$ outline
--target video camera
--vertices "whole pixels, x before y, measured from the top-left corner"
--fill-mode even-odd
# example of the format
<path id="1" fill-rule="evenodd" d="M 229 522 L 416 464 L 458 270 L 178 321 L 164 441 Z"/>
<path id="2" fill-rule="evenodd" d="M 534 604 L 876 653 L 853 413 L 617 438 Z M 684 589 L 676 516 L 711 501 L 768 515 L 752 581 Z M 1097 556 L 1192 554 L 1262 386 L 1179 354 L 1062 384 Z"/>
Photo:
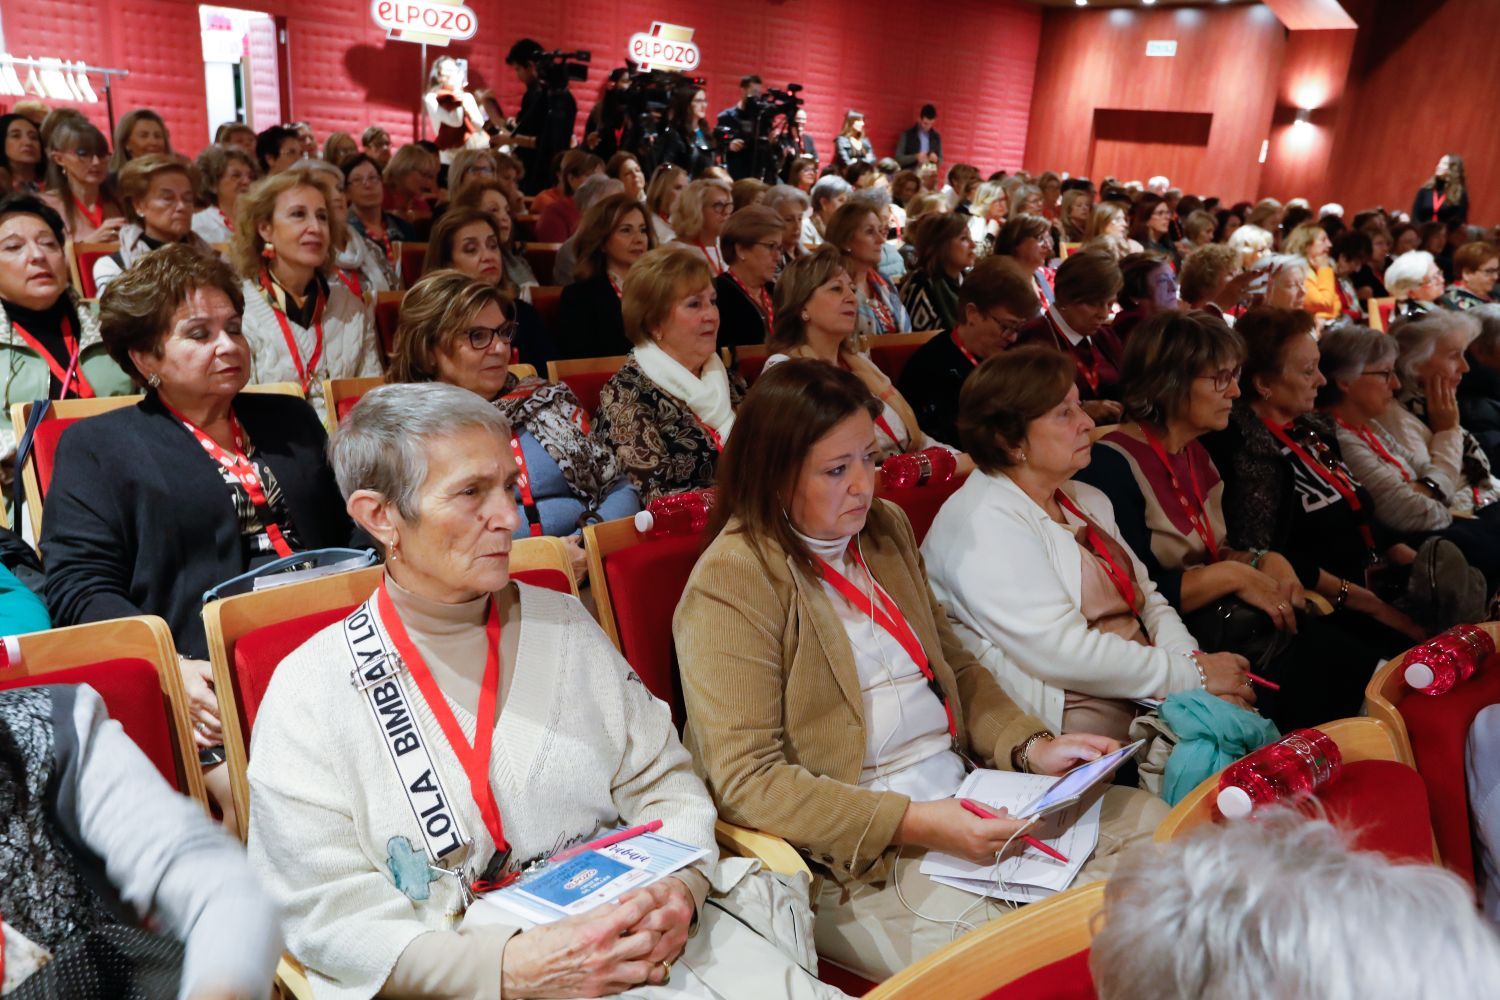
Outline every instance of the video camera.
<path id="1" fill-rule="evenodd" d="M 550 91 L 566 89 L 570 81 L 586 82 L 591 61 L 591 52 L 586 50 L 567 52 L 558 50 L 536 54 L 535 63 L 540 81 Z"/>
<path id="2" fill-rule="evenodd" d="M 631 62 L 632 75 L 625 89 L 611 89 L 604 93 L 601 123 L 607 128 L 616 129 L 624 127 L 620 148 L 648 157 L 666 126 L 666 117 L 674 92 L 686 85 L 702 88 L 706 82 L 701 78 L 691 78 L 677 72 L 658 70 L 641 73 L 635 71 Z"/>

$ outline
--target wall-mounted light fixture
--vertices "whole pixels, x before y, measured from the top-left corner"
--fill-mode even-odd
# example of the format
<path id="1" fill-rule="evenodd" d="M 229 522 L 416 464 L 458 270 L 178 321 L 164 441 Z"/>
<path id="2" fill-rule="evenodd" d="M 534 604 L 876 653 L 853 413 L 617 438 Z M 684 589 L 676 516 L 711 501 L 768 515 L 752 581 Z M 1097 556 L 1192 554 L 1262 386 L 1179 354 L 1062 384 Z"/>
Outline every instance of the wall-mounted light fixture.
<path id="1" fill-rule="evenodd" d="M 1294 126 L 1308 127 L 1312 124 L 1310 120 L 1311 110 L 1306 108 L 1298 108 L 1293 121 Z"/>

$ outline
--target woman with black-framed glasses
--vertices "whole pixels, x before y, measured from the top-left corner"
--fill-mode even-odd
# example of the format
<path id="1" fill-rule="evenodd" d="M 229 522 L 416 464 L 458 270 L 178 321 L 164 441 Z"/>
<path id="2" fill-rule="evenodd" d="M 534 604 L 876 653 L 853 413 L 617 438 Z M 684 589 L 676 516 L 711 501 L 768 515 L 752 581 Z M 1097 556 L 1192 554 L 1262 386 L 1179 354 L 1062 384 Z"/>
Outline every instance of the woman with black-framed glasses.
<path id="1" fill-rule="evenodd" d="M 478 207 L 449 207 L 432 229 L 423 268 L 423 275 L 450 268 L 502 291 L 512 301 L 517 328 L 514 337 L 515 360 L 541 368 L 558 356 L 557 349 L 538 312 L 509 278 L 506 267 L 506 235 L 495 215 Z"/>
<path id="2" fill-rule="evenodd" d="M 492 402 L 511 424 L 511 451 L 522 474 L 516 490 L 523 523 L 516 534 L 559 536 L 568 542 L 576 576 L 586 572 L 581 536 L 583 524 L 633 515 L 642 507 L 635 488 L 624 474 L 612 449 L 591 431 L 589 415 L 568 386 L 534 377 L 519 379 L 510 369 L 511 344 L 518 328 L 514 304 L 496 286 L 448 268 L 426 274 L 403 298 L 387 382 L 446 382 L 471 391 Z"/>
<path id="3" fill-rule="evenodd" d="M 48 143 L 47 191 L 42 196 L 44 201 L 61 215 L 67 239 L 72 242 L 110 242 L 117 239 L 120 228 L 126 222 L 120 202 L 108 175 L 110 152 L 108 140 L 96 127 L 84 120 L 66 120 L 52 130 Z"/>

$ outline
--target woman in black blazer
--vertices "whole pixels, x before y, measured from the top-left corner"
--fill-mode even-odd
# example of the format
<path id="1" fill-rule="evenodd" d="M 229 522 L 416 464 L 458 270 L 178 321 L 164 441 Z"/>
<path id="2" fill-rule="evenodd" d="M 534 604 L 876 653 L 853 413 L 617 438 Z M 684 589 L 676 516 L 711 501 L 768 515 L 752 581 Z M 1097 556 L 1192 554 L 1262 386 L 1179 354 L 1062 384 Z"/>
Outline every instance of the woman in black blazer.
<path id="1" fill-rule="evenodd" d="M 294 397 L 241 393 L 250 375 L 250 349 L 240 327 L 243 304 L 238 280 L 217 257 L 205 257 L 183 245 L 170 245 L 141 259 L 112 282 L 101 302 L 101 334 L 110 356 L 147 391 L 142 403 L 81 421 L 61 435 L 40 544 L 47 571 L 46 599 L 54 624 L 62 626 L 142 614 L 161 615 L 171 628 L 188 693 L 196 740 L 210 789 L 228 812 L 228 784 L 222 768 L 222 735 L 201 616 L 202 594 L 214 585 L 290 553 L 350 543 L 353 530 L 325 456 L 326 436 L 310 405 Z"/>
<path id="2" fill-rule="evenodd" d="M 749 205 L 734 213 L 721 231 L 720 241 L 727 267 L 715 279 L 720 320 L 717 345 L 730 348 L 748 345 L 764 345 L 769 339 L 773 316 L 774 279 L 781 261 L 781 247 L 785 224 L 777 212 L 763 205 Z"/>
<path id="3" fill-rule="evenodd" d="M 560 318 L 563 357 L 571 358 L 611 357 L 627 354 L 632 345 L 625 335 L 621 309 L 621 292 L 626 275 L 637 260 L 656 245 L 654 235 L 643 202 L 621 192 L 599 200 L 584 214 L 575 238 L 577 262 L 575 283 L 562 288 Z"/>

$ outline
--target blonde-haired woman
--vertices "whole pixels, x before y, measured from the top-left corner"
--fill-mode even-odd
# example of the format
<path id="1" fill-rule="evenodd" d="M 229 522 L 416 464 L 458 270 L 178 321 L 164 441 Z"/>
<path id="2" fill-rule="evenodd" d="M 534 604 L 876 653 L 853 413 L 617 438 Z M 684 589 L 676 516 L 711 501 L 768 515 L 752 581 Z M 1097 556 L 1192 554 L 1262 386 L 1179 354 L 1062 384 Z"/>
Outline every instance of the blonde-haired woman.
<path id="1" fill-rule="evenodd" d="M 671 211 L 670 224 L 675 234 L 673 241 L 692 248 L 703 257 L 715 277 L 723 271 L 725 266 L 719 241 L 720 232 L 733 211 L 732 185 L 727 181 L 710 177 L 703 177 L 687 185 L 677 197 Z"/>
<path id="2" fill-rule="evenodd" d="M 718 455 L 733 426 L 734 412 L 746 390 L 739 373 L 726 370 L 716 351 L 719 316 L 714 293 L 714 275 L 698 250 L 672 243 L 648 252 L 630 270 L 623 285 L 622 314 L 626 336 L 635 345 L 628 360 L 602 388 L 595 431 L 610 443 L 645 503 L 664 495 L 713 486 Z"/>
<path id="3" fill-rule="evenodd" d="M 993 252 L 995 241 L 1009 214 L 1009 202 L 1002 183 L 997 181 L 984 181 L 977 186 L 969 207 L 970 214 L 969 223 L 970 233 L 976 247 L 976 257 L 984 257 Z"/>
<path id="4" fill-rule="evenodd" d="M 242 282 L 245 304 L 242 328 L 251 348 L 251 383 L 296 382 L 321 416 L 325 413 L 322 379 L 379 376 L 381 368 L 371 306 L 335 277 L 337 245 L 341 244 L 346 222 L 331 211 L 335 198 L 328 182 L 316 174 L 298 171 L 272 175 L 256 183 L 239 201 L 230 258 Z"/>
<path id="5" fill-rule="evenodd" d="M 854 162 L 866 162 L 874 164 L 876 160 L 872 145 L 865 133 L 865 122 L 863 113 L 857 110 L 848 109 L 840 133 L 835 139 L 834 167 L 841 176 Z"/>
<path id="6" fill-rule="evenodd" d="M 654 171 L 646 191 L 646 202 L 656 243 L 660 246 L 672 241 L 676 235 L 670 223 L 671 213 L 677 199 L 690 182 L 685 170 L 673 164 L 660 164 Z"/>
<path id="7" fill-rule="evenodd" d="M 1314 315 L 1319 327 L 1342 314 L 1342 307 L 1337 288 L 1337 281 L 1330 259 L 1331 241 L 1326 231 L 1313 220 L 1298 225 L 1284 240 L 1283 251 L 1286 255 L 1301 256 L 1306 263 L 1305 270 L 1303 308 Z"/>
<path id="8" fill-rule="evenodd" d="M 782 273 L 775 295 L 775 320 L 768 347 L 773 353 L 765 362 L 768 369 L 790 358 L 812 358 L 853 372 L 884 407 L 875 420 L 878 461 L 893 455 L 943 445 L 927 437 L 919 425 L 914 411 L 890 380 L 861 349 L 856 337 L 858 310 L 856 289 L 840 249 L 826 244 L 818 250 L 791 263 Z"/>
<path id="9" fill-rule="evenodd" d="M 1129 219 L 1127 210 L 1117 202 L 1104 201 L 1093 207 L 1084 235 L 1085 242 L 1102 237 L 1112 237 L 1124 242 L 1127 254 L 1143 252 L 1142 245 L 1129 236 Z"/>
<path id="10" fill-rule="evenodd" d="M 1227 245 L 1238 252 L 1242 270 L 1251 270 L 1267 254 L 1271 252 L 1275 241 L 1272 233 L 1254 224 L 1247 223 L 1234 230 L 1227 241 Z"/>
<path id="11" fill-rule="evenodd" d="M 110 172 L 117 177 L 129 161 L 150 154 L 172 155 L 169 132 L 163 119 L 158 113 L 150 109 L 135 109 L 125 114 L 115 127 L 114 136 L 115 151 L 110 163 Z"/>
<path id="12" fill-rule="evenodd" d="M 1057 220 L 1065 242 L 1080 243 L 1087 239 L 1087 231 L 1092 213 L 1092 196 L 1088 190 L 1075 188 L 1062 194 Z"/>

